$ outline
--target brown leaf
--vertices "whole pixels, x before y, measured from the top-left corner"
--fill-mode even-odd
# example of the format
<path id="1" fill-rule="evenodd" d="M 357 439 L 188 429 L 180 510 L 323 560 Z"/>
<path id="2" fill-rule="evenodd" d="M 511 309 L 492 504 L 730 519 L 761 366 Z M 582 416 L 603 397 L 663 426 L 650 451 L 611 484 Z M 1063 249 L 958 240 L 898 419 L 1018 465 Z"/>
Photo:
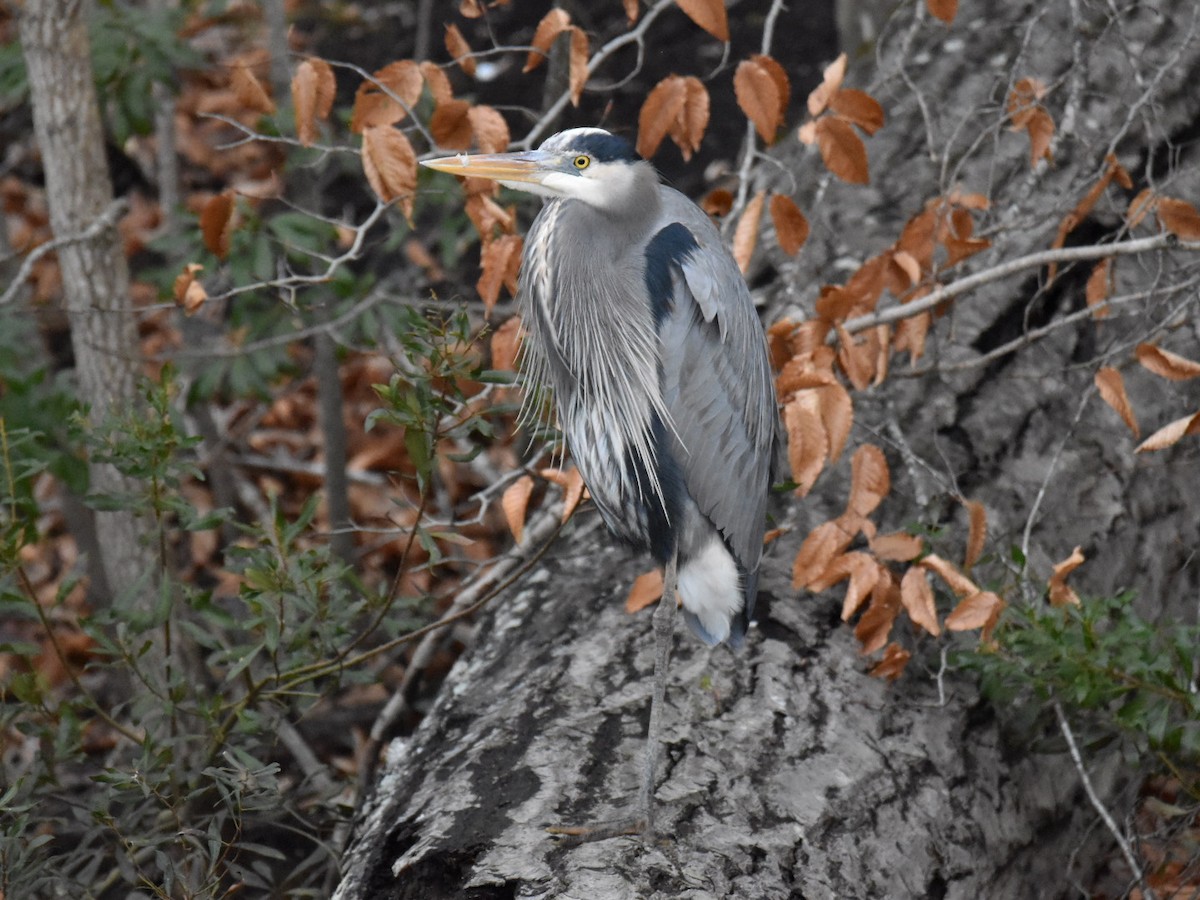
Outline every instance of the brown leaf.
<path id="1" fill-rule="evenodd" d="M 1186 436 L 1200 433 L 1200 411 L 1191 415 L 1183 417 L 1172 422 L 1155 432 L 1136 448 L 1134 452 L 1146 452 L 1164 449 L 1173 445 Z"/>
<path id="2" fill-rule="evenodd" d="M 777 239 L 781 249 L 788 255 L 795 255 L 804 244 L 809 236 L 810 230 L 808 221 L 792 199 L 784 194 L 775 193 L 771 196 L 769 208 Z"/>
<path id="3" fill-rule="evenodd" d="M 516 540 L 519 544 L 522 539 L 528 504 L 534 488 L 534 480 L 528 475 L 523 475 L 505 490 L 502 497 L 501 504 L 507 523 Z"/>
<path id="4" fill-rule="evenodd" d="M 676 0 L 677 6 L 690 18 L 703 29 L 717 39 L 723 42 L 728 42 L 730 37 L 724 0 Z"/>
<path id="5" fill-rule="evenodd" d="M 577 467 L 573 466 L 565 471 L 555 468 L 542 469 L 539 474 L 563 488 L 563 510 L 561 520 L 564 524 L 574 512 L 582 498 L 585 490 L 585 486 L 580 472 Z"/>
<path id="6" fill-rule="evenodd" d="M 1027 125 L 1031 146 L 1031 167 L 1035 167 L 1042 158 L 1051 159 L 1050 149 L 1055 129 L 1054 121 L 1046 110 L 1039 106 L 1033 112 Z"/>
<path id="7" fill-rule="evenodd" d="M 1111 287 L 1111 274 L 1112 257 L 1108 257 L 1101 260 L 1093 269 L 1086 283 L 1085 293 L 1086 301 L 1089 307 L 1100 307 L 1093 310 L 1093 318 L 1100 319 L 1108 316 L 1112 310 L 1099 306 L 1109 298 Z"/>
<path id="8" fill-rule="evenodd" d="M 954 266 L 973 255 L 989 248 L 992 243 L 987 239 L 962 239 L 949 236 L 943 243 L 947 252 L 946 267 Z"/>
<path id="9" fill-rule="evenodd" d="M 787 94 L 781 91 L 778 78 L 764 61 L 770 57 L 755 56 L 738 64 L 734 78 L 735 95 L 739 106 L 754 125 L 760 137 L 768 144 L 773 143 L 786 111 Z"/>
<path id="10" fill-rule="evenodd" d="M 570 26 L 569 72 L 569 86 L 572 105 L 578 107 L 588 76 L 588 63 L 589 53 L 588 40 L 584 31 L 577 26 Z"/>
<path id="11" fill-rule="evenodd" d="M 854 538 L 854 534 L 849 532 L 838 521 L 828 521 L 812 530 L 805 538 L 793 562 L 793 586 L 798 589 L 806 586 L 816 580 L 837 557 L 841 554 Z"/>
<path id="12" fill-rule="evenodd" d="M 233 190 L 228 190 L 212 197 L 204 206 L 200 215 L 200 224 L 203 242 L 206 248 L 220 259 L 224 260 L 230 251 L 233 226 L 233 216 L 235 207 Z"/>
<path id="13" fill-rule="evenodd" d="M 888 584 L 886 588 L 874 592 L 871 603 L 855 628 L 855 637 L 861 643 L 860 651 L 864 656 L 884 647 L 902 604 L 899 590 L 892 584 Z"/>
<path id="14" fill-rule="evenodd" d="M 833 96 L 840 88 L 845 75 L 848 58 L 843 52 L 835 61 L 824 69 L 822 83 L 812 91 L 807 99 L 807 108 L 811 116 L 817 117 L 827 108 Z"/>
<path id="15" fill-rule="evenodd" d="M 1125 218 L 1128 225 L 1131 229 L 1136 228 L 1157 205 L 1159 199 L 1152 188 L 1146 188 L 1141 191 L 1130 201 Z"/>
<path id="16" fill-rule="evenodd" d="M 351 116 L 350 131 L 360 133 L 367 127 L 394 124 L 403 120 L 419 100 L 426 77 L 422 74 L 424 66 L 431 66 L 443 80 L 445 75 L 430 63 L 421 66 L 410 60 L 401 60 L 389 64 L 373 73 L 372 80 L 364 80 L 359 86 Z"/>
<path id="17" fill-rule="evenodd" d="M 903 605 L 913 623 L 936 637 L 940 632 L 934 594 L 925 570 L 919 566 L 910 566 L 901 580 L 900 592 Z"/>
<path id="18" fill-rule="evenodd" d="M 963 565 L 964 571 L 972 568 L 980 557 L 985 544 L 987 533 L 987 523 L 986 510 L 980 502 L 972 500 L 963 500 L 963 505 L 968 509 L 969 527 Z"/>
<path id="19" fill-rule="evenodd" d="M 507 123 L 502 114 L 491 106 L 479 105 L 470 107 L 467 114 L 476 145 L 482 153 L 498 153 L 506 151 L 511 140 Z"/>
<path id="20" fill-rule="evenodd" d="M 196 279 L 197 274 L 203 270 L 204 266 L 198 263 L 187 263 L 180 274 L 176 276 L 173 285 L 173 295 L 176 302 L 183 304 L 186 293 L 190 286 Z"/>
<path id="21" fill-rule="evenodd" d="M 965 598 L 972 596 L 981 591 L 973 581 L 963 574 L 950 562 L 935 554 L 929 554 L 920 561 L 919 565 L 937 574 L 958 597 Z"/>
<path id="22" fill-rule="evenodd" d="M 868 671 L 870 676 L 895 682 L 902 674 L 911 657 L 911 653 L 896 642 L 892 642 L 885 647 L 882 658 Z M 937 0 L 930 0 L 931 3 Z"/>
<path id="23" fill-rule="evenodd" d="M 916 316 L 904 319 L 897 323 L 892 342 L 893 350 L 897 353 L 907 350 L 910 355 L 910 359 L 914 363 L 923 355 L 926 338 L 932 321 L 931 313 L 924 312 Z"/>
<path id="24" fill-rule="evenodd" d="M 1026 128 L 1036 109 L 1040 108 L 1040 100 L 1046 93 L 1046 88 L 1043 82 L 1035 78 L 1023 78 L 1015 84 L 1007 99 L 1007 111 L 1012 123 L 1012 128 L 1017 131 Z"/>
<path id="25" fill-rule="evenodd" d="M 1200 240 L 1200 214 L 1192 204 L 1176 199 L 1163 197 L 1158 200 L 1157 209 L 1158 217 L 1164 228 L 1183 240 L 1188 241 L 1195 241 Z"/>
<path id="26" fill-rule="evenodd" d="M 1074 590 L 1066 584 L 1066 577 L 1081 565 L 1085 560 L 1080 547 L 1076 546 L 1069 557 L 1055 565 L 1048 583 L 1049 600 L 1052 606 L 1079 605 L 1080 601 L 1078 596 Z"/>
<path id="27" fill-rule="evenodd" d="M 1135 437 L 1140 437 L 1140 430 L 1133 410 L 1128 398 L 1121 373 L 1117 369 L 1110 367 L 1102 367 L 1096 373 L 1094 380 L 1102 399 L 1119 415 Z"/>
<path id="28" fill-rule="evenodd" d="M 828 445 L 828 457 L 831 462 L 838 460 L 848 439 L 853 422 L 853 404 L 849 393 L 843 385 L 835 379 L 828 385 L 818 389 L 817 393 L 821 419 Z"/>
<path id="29" fill-rule="evenodd" d="M 624 9 L 627 19 L 629 26 L 635 25 L 639 17 L 639 0 L 622 0 Z"/>
<path id="30" fill-rule="evenodd" d="M 485 307 L 485 314 L 489 315 L 498 299 L 501 287 L 507 285 L 512 294 L 516 294 L 516 278 L 519 267 L 523 241 L 519 235 L 507 234 L 498 237 L 484 245 L 481 257 L 481 274 L 476 286 Z"/>
<path id="31" fill-rule="evenodd" d="M 948 631 L 962 631 L 983 628 L 985 639 L 997 620 L 1005 605 L 1003 600 L 993 592 L 977 592 L 963 599 L 945 619 L 945 626 Z"/>
<path id="32" fill-rule="evenodd" d="M 1135 354 L 1140 364 L 1156 375 L 1174 381 L 1181 381 L 1200 376 L 1200 363 L 1161 348 L 1154 344 L 1142 343 L 1137 346 Z"/>
<path id="33" fill-rule="evenodd" d="M 181 304 L 184 310 L 186 315 L 190 316 L 195 314 L 201 308 L 208 298 L 207 293 L 201 282 L 197 280 L 193 280 L 188 285 L 184 293 Z"/>
<path id="34" fill-rule="evenodd" d="M 843 602 L 841 618 L 843 622 L 848 622 L 870 595 L 881 574 L 880 566 L 867 554 L 859 552 L 841 554 L 815 581 L 808 585 L 809 589 L 815 592 L 826 590 L 847 577 L 850 581 Z"/>
<path id="35" fill-rule="evenodd" d="M 298 140 L 304 146 L 311 146 L 318 138 L 317 120 L 328 118 L 336 92 L 336 80 L 330 64 L 318 58 L 307 58 L 298 66 L 291 83 Z"/>
<path id="36" fill-rule="evenodd" d="M 472 105 L 467 101 L 451 99 L 437 105 L 429 122 L 430 131 L 440 147 L 453 150 L 466 150 L 470 148 L 473 137 L 473 130 L 469 113 Z"/>
<path id="37" fill-rule="evenodd" d="M 718 188 L 711 191 L 701 199 L 700 206 L 710 216 L 719 218 L 728 214 L 732 207 L 734 199 L 732 192 L 722 188 Z"/>
<path id="38" fill-rule="evenodd" d="M 856 390 L 863 391 L 869 387 L 875 374 L 876 355 L 871 352 L 868 334 L 851 335 L 839 324 L 837 330 L 839 338 L 838 347 L 838 362 Z"/>
<path id="39" fill-rule="evenodd" d="M 272 114 L 276 111 L 276 107 L 264 86 L 254 74 L 248 66 L 236 65 L 231 70 L 231 85 L 239 102 L 245 107 L 256 112 L 268 115 Z"/>
<path id="40" fill-rule="evenodd" d="M 522 340 L 521 321 L 520 316 L 514 315 L 504 321 L 493 333 L 491 341 L 491 352 L 492 358 L 491 367 L 495 370 L 511 372 L 516 372 L 516 361 Z"/>
<path id="41" fill-rule="evenodd" d="M 560 33 L 570 27 L 570 16 L 566 11 L 555 6 L 540 20 L 535 32 L 531 45 L 534 49 L 530 51 L 527 57 L 523 72 L 527 73 L 537 68 L 546 59 L 555 40 Z"/>
<path id="42" fill-rule="evenodd" d="M 884 454 L 879 448 L 865 443 L 856 450 L 851 460 L 852 472 L 850 494 L 847 501 L 845 516 L 857 519 L 866 518 L 874 511 L 890 491 L 890 475 Z"/>
<path id="43" fill-rule="evenodd" d="M 841 88 L 834 93 L 829 104 L 831 110 L 841 117 L 858 126 L 869 135 L 873 135 L 884 125 L 885 119 L 883 108 L 876 99 L 866 92 L 857 89 Z"/>
<path id="44" fill-rule="evenodd" d="M 901 291 L 910 286 L 915 286 L 920 283 L 922 276 L 921 265 L 913 255 L 903 249 L 899 249 L 890 254 L 890 261 L 904 273 L 907 283 Z"/>
<path id="45" fill-rule="evenodd" d="M 854 184 L 866 184 L 869 180 L 869 169 L 865 146 L 850 124 L 839 118 L 826 116 L 816 121 L 816 137 L 823 161 L 827 169 L 842 180 Z"/>
<path id="46" fill-rule="evenodd" d="M 788 455 L 793 481 L 797 484 L 796 495 L 802 498 L 808 494 L 824 467 L 828 452 L 828 439 L 820 413 L 819 399 L 813 391 L 800 391 L 784 408 L 784 421 L 788 442 Z"/>
<path id="47" fill-rule="evenodd" d="M 459 7 L 459 12 L 464 18 L 473 19 L 481 17 L 485 13 L 479 0 L 460 0 Z"/>
<path id="48" fill-rule="evenodd" d="M 923 542 L 921 538 L 905 532 L 894 532 L 888 534 L 878 535 L 870 539 L 869 544 L 870 549 L 878 559 L 886 561 L 908 562 L 919 556 L 923 548 Z"/>
<path id="49" fill-rule="evenodd" d="M 625 610 L 627 614 L 634 614 L 645 608 L 654 604 L 662 598 L 664 587 L 662 572 L 656 568 L 637 577 L 628 594 L 625 601 Z"/>
<path id="50" fill-rule="evenodd" d="M 469 44 L 456 24 L 447 24 L 445 28 L 445 46 L 451 57 L 457 62 L 464 73 L 470 77 L 474 77 L 476 70 L 476 61 L 472 55 L 472 50 Z"/>
<path id="51" fill-rule="evenodd" d="M 678 116 L 686 101 L 687 89 L 684 78 L 676 75 L 670 75 L 660 81 L 648 94 L 639 113 L 639 127 L 637 145 L 637 152 L 647 160 L 653 156 L 670 130 L 671 124 Z"/>
<path id="52" fill-rule="evenodd" d="M 710 111 L 710 98 L 707 90 L 698 78 L 688 76 L 683 79 L 684 95 L 684 102 L 669 125 L 668 131 L 673 141 L 680 149 L 685 161 L 690 160 L 694 152 L 698 150 L 709 121 Z"/>
<path id="53" fill-rule="evenodd" d="M 385 202 L 399 201 L 399 207 L 407 218 L 411 217 L 417 180 L 417 164 L 416 155 L 406 136 L 393 126 L 371 126 L 363 130 L 362 147 L 362 164 L 368 181 L 378 197 Z"/>
<path id="54" fill-rule="evenodd" d="M 926 4 L 930 14 L 947 24 L 951 24 L 956 16 L 957 12 L 958 0 L 926 0 Z"/>
<path id="55" fill-rule="evenodd" d="M 765 190 L 759 190 L 747 204 L 735 230 L 732 250 L 734 258 L 743 274 L 747 271 L 757 244 L 760 223 L 766 194 Z"/>
<path id="56" fill-rule="evenodd" d="M 431 96 L 436 106 L 446 102 L 453 98 L 452 86 L 448 77 L 440 66 L 430 61 L 424 61 L 418 64 L 418 70 L 424 81 L 429 86 Z M 402 93 L 392 88 L 396 94 Z M 380 73 L 376 73 L 377 78 Z"/>

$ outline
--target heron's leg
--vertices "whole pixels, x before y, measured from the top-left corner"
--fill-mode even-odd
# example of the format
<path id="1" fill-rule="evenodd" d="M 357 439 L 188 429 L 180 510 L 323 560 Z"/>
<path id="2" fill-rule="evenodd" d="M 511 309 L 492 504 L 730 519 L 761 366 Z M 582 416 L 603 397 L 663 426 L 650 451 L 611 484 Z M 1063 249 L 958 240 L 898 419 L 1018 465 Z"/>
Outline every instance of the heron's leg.
<path id="1" fill-rule="evenodd" d="M 661 749 L 662 722 L 676 608 L 677 554 L 672 554 L 666 566 L 663 594 L 652 617 L 656 643 L 654 679 L 651 702 L 650 719 L 643 763 L 642 777 L 635 815 L 630 818 L 587 826 L 551 826 L 547 830 L 573 844 L 602 840 L 617 836 L 642 835 L 652 836 L 657 764 Z"/>
<path id="2" fill-rule="evenodd" d="M 665 695 L 674 631 L 674 623 L 676 612 L 677 553 L 673 553 L 667 563 L 665 572 L 663 593 L 653 616 L 653 627 L 656 641 L 654 679 L 648 732 L 638 804 L 639 813 L 645 818 L 645 832 L 653 833 L 654 796 L 656 785 L 657 764 L 661 753 L 662 725 L 665 703 Z"/>

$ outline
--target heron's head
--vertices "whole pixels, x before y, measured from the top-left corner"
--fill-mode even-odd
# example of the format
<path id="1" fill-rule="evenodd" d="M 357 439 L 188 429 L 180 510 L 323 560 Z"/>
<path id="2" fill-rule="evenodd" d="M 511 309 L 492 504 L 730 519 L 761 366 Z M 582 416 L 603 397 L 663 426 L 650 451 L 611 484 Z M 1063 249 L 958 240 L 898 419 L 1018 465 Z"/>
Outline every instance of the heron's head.
<path id="1" fill-rule="evenodd" d="M 658 180 L 654 170 L 625 139 L 598 128 L 575 128 L 552 135 L 537 150 L 513 153 L 460 155 L 424 161 L 424 166 L 457 175 L 493 179 L 508 187 L 555 199 L 574 199 L 611 214 L 644 207 Z"/>

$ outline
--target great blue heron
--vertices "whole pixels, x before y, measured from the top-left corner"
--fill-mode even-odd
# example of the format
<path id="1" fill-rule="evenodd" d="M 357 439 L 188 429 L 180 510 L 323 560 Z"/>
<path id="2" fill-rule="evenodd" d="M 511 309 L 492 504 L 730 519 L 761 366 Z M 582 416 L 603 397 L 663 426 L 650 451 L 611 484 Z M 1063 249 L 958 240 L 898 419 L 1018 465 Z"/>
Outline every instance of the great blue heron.
<path id="1" fill-rule="evenodd" d="M 685 620 L 706 644 L 741 644 L 753 613 L 765 526 L 776 412 L 763 332 L 743 276 L 709 217 L 681 193 L 660 183 L 656 171 L 624 139 L 597 128 L 576 128 L 551 136 L 536 151 L 448 157 L 423 162 L 428 167 L 458 175 L 488 178 L 546 199 L 526 239 L 517 297 L 527 335 L 523 354 L 530 387 L 549 386 L 568 447 L 607 526 L 618 537 L 652 554 L 665 568 L 664 593 L 654 616 L 656 663 L 648 742 L 636 817 L 620 832 L 651 830 L 661 716 L 678 588 Z"/>

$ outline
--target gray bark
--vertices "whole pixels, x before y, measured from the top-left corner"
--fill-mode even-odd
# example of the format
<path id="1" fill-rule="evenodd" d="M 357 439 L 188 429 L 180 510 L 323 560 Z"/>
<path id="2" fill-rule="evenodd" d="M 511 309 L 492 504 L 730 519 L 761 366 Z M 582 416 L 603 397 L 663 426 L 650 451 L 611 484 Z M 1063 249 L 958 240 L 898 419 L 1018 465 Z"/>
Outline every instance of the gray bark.
<path id="1" fill-rule="evenodd" d="M 436 704 L 413 736 L 395 742 L 345 863 L 339 898 L 565 897 L 570 898 L 1053 898 L 1075 896 L 1112 846 L 1065 753 L 1033 752 L 1027 736 L 1011 736 L 961 673 L 939 674 L 938 647 L 902 626 L 894 636 L 917 651 L 906 675 L 892 687 L 869 677 L 850 630 L 839 624 L 840 596 L 796 596 L 789 567 L 806 529 L 842 511 L 849 475 L 844 459 L 803 504 L 781 502 L 776 513 L 790 532 L 771 547 L 762 582 L 768 601 L 742 654 L 678 638 L 670 683 L 661 840 L 616 839 L 571 849 L 556 844 L 543 827 L 619 817 L 633 800 L 647 716 L 653 646 L 648 615 L 626 617 L 619 600 L 644 563 L 631 562 L 603 540 L 563 541 L 557 557 L 483 616 L 476 645 L 453 669 Z M 893 374 L 883 386 L 855 395 L 856 441 L 877 443 L 888 451 L 894 490 L 875 517 L 883 533 L 917 521 L 966 534 L 956 496 L 981 500 L 989 512 L 991 566 L 974 574 L 1001 582 L 1011 603 L 1042 590 L 1051 565 L 1080 543 L 1090 561 L 1072 580 L 1085 593 L 1138 587 L 1144 608 L 1168 618 L 1194 617 L 1200 572 L 1190 557 L 1200 540 L 1197 441 L 1148 457 L 1133 456 L 1134 439 L 1090 387 L 1098 365 L 1125 365 L 1136 342 L 1153 339 L 1200 359 L 1196 314 L 1197 253 L 1168 250 L 1144 258 L 1117 260 L 1117 293 L 1149 292 L 1099 325 L 1084 317 L 996 360 L 982 361 L 996 347 L 1080 309 L 1091 263 L 1065 270 L 1052 286 L 1038 268 L 997 280 L 958 300 L 952 313 L 937 322 L 918 375 Z M 886 248 L 926 201 L 958 185 L 991 198 L 979 224 L 993 244 L 964 267 L 975 272 L 1050 245 L 1060 221 L 1094 183 L 1110 145 L 1139 182 L 1189 200 L 1200 196 L 1188 138 L 1200 114 L 1200 46 L 1191 2 L 1039 2 L 964 6 L 951 29 L 928 20 L 921 4 L 905 4 L 883 30 L 873 80 L 852 65 L 851 86 L 870 88 L 888 110 L 888 125 L 870 141 L 871 186 L 847 186 L 826 175 L 814 151 L 785 141 L 779 167 L 762 167 L 763 185 L 795 195 L 813 224 L 811 242 L 794 261 L 768 249 L 759 271 L 773 309 L 801 318 L 811 315 L 819 284 L 842 282 L 853 265 Z M 1030 169 L 1028 137 L 1010 130 L 1003 108 L 1009 88 L 1022 77 L 1040 77 L 1051 89 L 1044 102 L 1058 125 L 1053 162 Z M 1194 391 L 1127 368 L 1127 383 L 1146 432 L 1196 409 Z M 1136 774 L 1085 748 L 1085 763 L 1101 797 L 1119 809 Z M 1088 243 L 1118 237 L 1127 196 L 1115 187 L 1071 239 Z M 1028 581 L 1007 573 L 1002 562 L 1013 545 L 1028 548 Z"/>
<path id="2" fill-rule="evenodd" d="M 27 65 L 36 138 L 41 152 L 52 228 L 57 239 L 83 234 L 110 207 L 114 198 L 105 160 L 103 136 L 92 75 L 86 18 L 87 4 L 71 0 L 27 0 L 20 17 L 20 38 Z M 135 321 L 129 297 L 129 274 L 117 229 L 108 227 L 93 239 L 69 242 L 58 249 L 80 398 L 88 407 L 93 424 L 129 412 L 138 403 L 139 351 Z M 156 552 L 143 541 L 151 532 L 147 522 L 129 510 L 94 513 L 106 585 L 93 585 L 93 593 L 100 601 L 123 595 L 144 610 L 152 607 L 156 599 L 153 572 L 157 571 Z M 93 462 L 90 466 L 90 488 L 93 493 L 120 495 L 138 493 L 138 485 L 110 465 Z"/>

